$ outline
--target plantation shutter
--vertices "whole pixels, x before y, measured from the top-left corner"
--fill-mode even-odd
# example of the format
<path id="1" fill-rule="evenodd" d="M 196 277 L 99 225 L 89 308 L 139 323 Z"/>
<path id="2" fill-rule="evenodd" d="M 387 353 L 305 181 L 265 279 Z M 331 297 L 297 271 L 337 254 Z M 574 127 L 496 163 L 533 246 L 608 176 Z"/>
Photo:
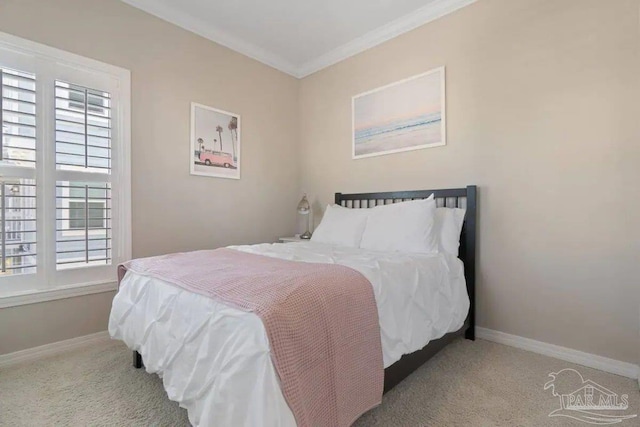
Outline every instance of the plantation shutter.
<path id="1" fill-rule="evenodd" d="M 2 104 L 0 110 L 0 182 L 0 276 L 36 273 L 37 255 L 36 182 L 36 75 L 0 66 L 0 97 Z"/>
<path id="2" fill-rule="evenodd" d="M 67 295 L 80 295 L 116 289 L 117 276 L 116 266 L 131 258 L 130 167 L 130 74 L 127 70 L 6 34 L 0 33 L 0 243 L 0 308 L 58 298 Z"/>
<path id="3" fill-rule="evenodd" d="M 111 98 L 109 93 L 66 82 L 55 81 L 56 200 L 56 264 L 58 270 L 67 268 L 111 264 L 111 219 Z"/>

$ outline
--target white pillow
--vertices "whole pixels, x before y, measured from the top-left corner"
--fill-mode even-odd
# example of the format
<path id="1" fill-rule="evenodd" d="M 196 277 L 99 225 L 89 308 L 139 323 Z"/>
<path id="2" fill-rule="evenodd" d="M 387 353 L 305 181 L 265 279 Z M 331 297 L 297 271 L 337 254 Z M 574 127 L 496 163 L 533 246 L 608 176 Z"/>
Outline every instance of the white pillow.
<path id="1" fill-rule="evenodd" d="M 328 205 L 321 222 L 311 237 L 311 241 L 357 248 L 360 244 L 361 239 L 366 225 L 368 213 L 368 209 L 356 209 L 346 208 L 339 205 Z"/>
<path id="2" fill-rule="evenodd" d="M 428 199 L 404 202 L 379 206 L 369 209 L 369 215 L 360 246 L 360 248 L 383 251 L 399 251 L 413 253 L 433 253 L 438 252 L 438 240 L 435 231 L 435 217 L 436 203 L 432 194 Z"/>
<path id="3" fill-rule="evenodd" d="M 465 215 L 465 209 L 453 208 L 437 208 L 435 217 L 436 233 L 439 238 L 439 250 L 457 256 L 459 252 L 460 238 Z"/>

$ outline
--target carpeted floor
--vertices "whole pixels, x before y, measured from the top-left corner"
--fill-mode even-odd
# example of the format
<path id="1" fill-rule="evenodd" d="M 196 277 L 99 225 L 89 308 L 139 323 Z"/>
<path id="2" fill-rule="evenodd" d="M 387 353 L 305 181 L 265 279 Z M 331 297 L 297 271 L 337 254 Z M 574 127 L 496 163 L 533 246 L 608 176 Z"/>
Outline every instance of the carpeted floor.
<path id="1" fill-rule="evenodd" d="M 640 393 L 636 381 L 482 340 L 472 342 L 461 339 L 453 343 L 384 397 L 382 405 L 366 414 L 354 425 L 358 426 L 585 426 L 589 424 L 563 417 L 549 418 L 548 414 L 561 406 L 559 399 L 543 389 L 549 373 L 573 367 L 583 376 L 619 394 L 629 395 L 629 410 L 620 412 L 627 414 L 640 414 Z M 0 370 L 0 426 L 188 426 L 186 411 L 167 399 L 159 377 L 131 367 L 131 352 L 119 342 L 109 342 L 85 349 Z M 619 423 L 620 427 L 640 425 L 640 420 L 636 418 Z"/>

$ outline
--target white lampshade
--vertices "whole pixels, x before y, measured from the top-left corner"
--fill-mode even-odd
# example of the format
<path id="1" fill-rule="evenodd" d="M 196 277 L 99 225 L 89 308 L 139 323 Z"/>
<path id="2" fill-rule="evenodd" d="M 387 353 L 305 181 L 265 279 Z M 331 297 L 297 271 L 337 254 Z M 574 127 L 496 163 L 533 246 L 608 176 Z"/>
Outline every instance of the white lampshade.
<path id="1" fill-rule="evenodd" d="M 299 203 L 297 207 L 298 213 L 303 214 L 301 215 L 306 215 L 310 213 L 310 205 L 307 199 L 306 194 L 304 194 L 303 197 Z"/>

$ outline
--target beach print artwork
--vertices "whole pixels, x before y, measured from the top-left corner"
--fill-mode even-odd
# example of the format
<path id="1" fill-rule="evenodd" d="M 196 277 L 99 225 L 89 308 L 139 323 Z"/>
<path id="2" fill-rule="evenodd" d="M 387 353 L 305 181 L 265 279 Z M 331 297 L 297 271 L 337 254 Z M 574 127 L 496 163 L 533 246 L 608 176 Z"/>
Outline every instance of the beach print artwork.
<path id="1" fill-rule="evenodd" d="M 357 159 L 406 151 L 445 145 L 446 141 L 445 128 L 445 68 L 441 67 L 430 71 L 353 97 L 352 103 L 353 117 L 353 158 Z"/>
<path id="2" fill-rule="evenodd" d="M 240 115 L 195 103 L 191 103 L 191 158 L 190 162 L 191 174 L 214 177 L 236 179 L 240 179 Z"/>

